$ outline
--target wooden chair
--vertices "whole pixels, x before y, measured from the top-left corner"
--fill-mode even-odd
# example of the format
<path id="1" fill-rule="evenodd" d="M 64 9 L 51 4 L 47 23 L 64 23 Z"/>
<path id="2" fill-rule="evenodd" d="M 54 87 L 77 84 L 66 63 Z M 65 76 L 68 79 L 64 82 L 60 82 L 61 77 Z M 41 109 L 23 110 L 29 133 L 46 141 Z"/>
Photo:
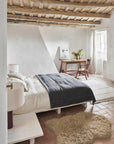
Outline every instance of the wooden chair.
<path id="1" fill-rule="evenodd" d="M 78 69 L 76 73 L 76 79 L 79 73 L 79 77 L 81 75 L 84 75 L 87 81 L 87 77 L 89 77 L 89 73 L 88 69 L 90 65 L 90 61 L 92 60 L 88 59 L 87 60 L 86 64 L 79 64 Z"/>

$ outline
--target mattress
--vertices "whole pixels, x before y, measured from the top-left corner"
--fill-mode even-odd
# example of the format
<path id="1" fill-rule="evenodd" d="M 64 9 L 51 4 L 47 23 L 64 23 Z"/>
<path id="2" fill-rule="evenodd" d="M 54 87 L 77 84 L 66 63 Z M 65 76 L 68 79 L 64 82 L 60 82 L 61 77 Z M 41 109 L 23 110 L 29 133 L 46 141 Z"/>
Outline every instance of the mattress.
<path id="1" fill-rule="evenodd" d="M 28 92 L 24 92 L 25 100 L 25 101 L 24 105 L 19 108 L 13 112 L 15 113 L 13 114 L 22 114 L 30 112 L 38 112 L 43 111 L 47 109 L 50 109 L 50 102 L 48 93 L 44 86 L 43 86 L 39 80 L 35 77 L 31 78 L 30 78 L 34 85 L 36 91 L 32 91 L 32 90 Z"/>

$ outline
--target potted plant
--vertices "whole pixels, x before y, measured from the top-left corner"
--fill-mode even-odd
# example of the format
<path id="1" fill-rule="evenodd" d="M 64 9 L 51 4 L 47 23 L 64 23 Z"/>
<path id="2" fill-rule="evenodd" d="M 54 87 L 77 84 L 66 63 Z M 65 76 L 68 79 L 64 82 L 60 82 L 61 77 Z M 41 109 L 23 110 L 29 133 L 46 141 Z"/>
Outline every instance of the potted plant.
<path id="1" fill-rule="evenodd" d="M 83 49 L 81 49 L 77 52 L 72 52 L 72 53 L 75 57 L 77 60 L 81 58 L 79 57 L 81 57 L 83 53 Z"/>

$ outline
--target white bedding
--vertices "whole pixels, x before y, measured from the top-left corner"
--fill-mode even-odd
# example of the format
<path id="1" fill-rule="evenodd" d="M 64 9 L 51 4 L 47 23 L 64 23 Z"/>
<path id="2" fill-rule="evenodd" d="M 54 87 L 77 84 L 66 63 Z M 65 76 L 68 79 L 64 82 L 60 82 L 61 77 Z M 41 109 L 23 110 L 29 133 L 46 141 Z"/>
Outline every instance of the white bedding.
<path id="1" fill-rule="evenodd" d="M 36 90 L 31 89 L 33 88 L 29 89 L 29 91 L 28 92 L 24 92 L 25 100 L 25 102 L 23 106 L 18 109 L 14 111 L 14 114 L 21 114 L 31 112 L 38 112 L 48 110 L 50 109 L 50 102 L 48 93 L 46 89 L 45 88 L 36 77 L 32 77 L 34 78 L 26 78 L 25 82 L 31 81 L 32 84 L 33 82 L 34 88 Z"/>

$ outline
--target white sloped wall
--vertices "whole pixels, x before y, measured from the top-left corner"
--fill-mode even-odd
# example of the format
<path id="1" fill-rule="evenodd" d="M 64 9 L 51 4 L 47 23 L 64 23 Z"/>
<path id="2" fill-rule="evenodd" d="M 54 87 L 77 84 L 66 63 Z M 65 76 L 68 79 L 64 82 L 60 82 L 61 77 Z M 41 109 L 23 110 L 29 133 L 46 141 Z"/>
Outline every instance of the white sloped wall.
<path id="1" fill-rule="evenodd" d="M 47 26 L 39 27 L 42 37 L 52 58 L 56 65 L 59 71 L 60 65 L 59 56 L 59 52 L 58 47 L 65 48 L 69 48 L 70 50 L 70 57 L 73 58 L 72 52 L 75 51 L 76 53 L 79 49 L 83 49 L 83 58 L 90 58 L 90 33 L 91 33 L 89 28 L 82 28 L 67 26 L 57 26 L 53 25 L 55 26 Z M 75 68 L 75 65 L 74 66 Z M 71 66 L 70 67 L 71 69 Z"/>
<path id="2" fill-rule="evenodd" d="M 8 38 L 7 43 L 8 51 L 7 56 L 8 64 L 19 64 L 20 68 L 20 72 L 27 75 L 33 75 L 41 73 L 52 73 L 57 72 L 56 66 L 54 65 L 53 61 L 50 56 L 48 51 L 42 38 L 38 26 L 15 24 L 8 24 L 8 28 L 7 37 Z"/>

